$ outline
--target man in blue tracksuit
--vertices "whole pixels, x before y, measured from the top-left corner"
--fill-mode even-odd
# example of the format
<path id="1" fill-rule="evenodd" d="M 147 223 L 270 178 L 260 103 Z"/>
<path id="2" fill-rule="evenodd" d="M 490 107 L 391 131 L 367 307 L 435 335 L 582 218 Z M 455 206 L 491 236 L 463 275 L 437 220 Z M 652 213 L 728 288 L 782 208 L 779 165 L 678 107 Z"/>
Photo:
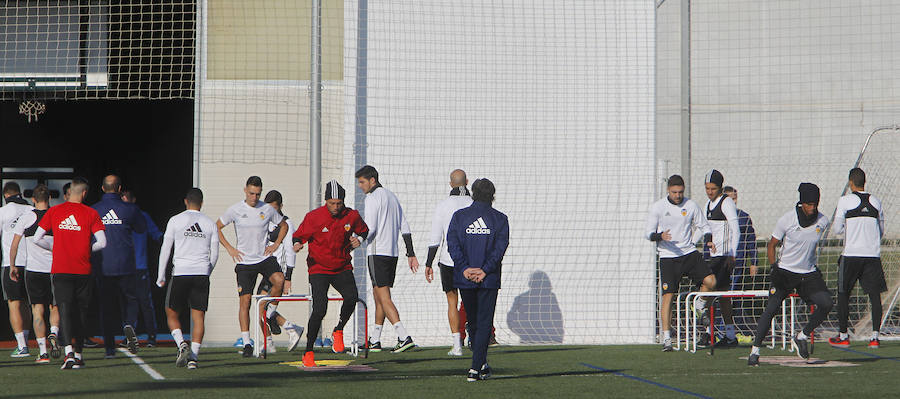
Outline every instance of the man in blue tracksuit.
<path id="1" fill-rule="evenodd" d="M 104 178 L 102 189 L 104 193 L 100 201 L 92 206 L 99 214 L 106 230 L 107 245 L 94 260 L 94 269 L 99 271 L 101 295 L 101 317 L 107 358 L 115 357 L 115 333 L 118 328 L 115 324 L 118 318 L 117 312 L 125 311 L 121 318 L 124 324 L 123 330 L 130 353 L 137 353 L 137 341 L 134 328 L 137 322 L 138 305 L 136 295 L 136 270 L 133 237 L 134 232 L 146 232 L 146 222 L 137 205 L 122 202 L 121 195 L 122 186 L 120 178 L 112 174 Z M 116 301 L 112 298 L 118 298 L 121 309 L 115 307 Z"/>
<path id="2" fill-rule="evenodd" d="M 149 277 L 147 264 L 148 248 L 147 242 L 149 238 L 159 243 L 164 235 L 147 212 L 140 210 L 146 224 L 146 232 L 133 232 L 134 249 L 136 266 L 136 295 L 140 312 L 143 317 L 146 331 L 148 335 L 147 346 L 151 348 L 156 346 L 156 336 L 157 330 L 151 288 L 151 283 L 156 280 Z M 137 199 L 133 191 L 126 190 L 122 194 L 122 200 L 128 203 L 136 204 Z"/>
<path id="3" fill-rule="evenodd" d="M 508 216 L 492 208 L 495 191 L 493 183 L 486 179 L 478 179 L 472 186 L 472 205 L 457 211 L 453 214 L 447 233 L 448 250 L 454 263 L 454 287 L 458 288 L 468 316 L 473 355 L 471 367 L 467 375 L 467 381 L 484 380 L 491 376 L 491 370 L 486 361 L 487 350 L 492 328 L 498 292 L 500 288 L 502 261 L 509 242 Z"/>

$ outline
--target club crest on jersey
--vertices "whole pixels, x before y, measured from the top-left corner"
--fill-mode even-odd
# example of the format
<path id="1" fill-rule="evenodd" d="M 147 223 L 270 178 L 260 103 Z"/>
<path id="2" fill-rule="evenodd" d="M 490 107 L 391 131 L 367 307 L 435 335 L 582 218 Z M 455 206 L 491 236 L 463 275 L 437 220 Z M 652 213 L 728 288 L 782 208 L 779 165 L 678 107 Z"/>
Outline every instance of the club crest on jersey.
<path id="1" fill-rule="evenodd" d="M 773 295 L 776 293 L 777 289 L 775 287 L 771 287 L 773 288 L 770 288 L 770 294 Z"/>
<path id="2" fill-rule="evenodd" d="M 669 287 L 667 283 L 663 283 L 662 287 L 664 291 L 665 290 L 668 290 L 668 286 Z"/>
<path id="3" fill-rule="evenodd" d="M 349 224 L 345 224 L 344 226 L 344 230 L 348 232 L 350 231 L 351 227 L 351 225 Z"/>
<path id="4" fill-rule="evenodd" d="M 821 227 L 819 226 L 817 226 L 815 230 L 817 234 L 818 233 L 821 233 Z"/>
<path id="5" fill-rule="evenodd" d="M 681 209 L 681 214 L 682 216 L 686 216 L 687 214 L 687 213 L 686 209 Z"/>
<path id="6" fill-rule="evenodd" d="M 262 220 L 266 219 L 265 218 L 265 214 L 264 212 L 260 212 L 259 214 L 259 218 Z"/>

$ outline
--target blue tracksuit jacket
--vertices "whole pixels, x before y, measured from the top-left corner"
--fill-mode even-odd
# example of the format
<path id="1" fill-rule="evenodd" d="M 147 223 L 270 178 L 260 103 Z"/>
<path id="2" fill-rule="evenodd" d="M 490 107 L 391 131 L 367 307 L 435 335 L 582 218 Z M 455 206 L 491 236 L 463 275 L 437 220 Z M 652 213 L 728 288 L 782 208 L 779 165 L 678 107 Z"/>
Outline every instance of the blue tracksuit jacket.
<path id="1" fill-rule="evenodd" d="M 104 193 L 99 202 L 92 206 L 99 214 L 104 225 L 107 244 L 92 261 L 94 269 L 99 269 L 101 276 L 116 276 L 132 274 L 136 271 L 133 237 L 134 232 L 142 233 L 146 231 L 146 222 L 139 208 L 135 205 L 122 201 L 119 193 Z"/>
<path id="2" fill-rule="evenodd" d="M 447 234 L 447 240 L 448 250 L 454 262 L 454 287 L 465 289 L 483 288 L 500 289 L 502 261 L 509 243 L 509 228 L 507 216 L 501 212 L 496 210 L 488 203 L 476 201 L 471 206 L 456 211 L 452 217 Z M 468 268 L 480 268 L 487 274 L 481 283 L 475 283 L 466 279 L 462 274 Z"/>

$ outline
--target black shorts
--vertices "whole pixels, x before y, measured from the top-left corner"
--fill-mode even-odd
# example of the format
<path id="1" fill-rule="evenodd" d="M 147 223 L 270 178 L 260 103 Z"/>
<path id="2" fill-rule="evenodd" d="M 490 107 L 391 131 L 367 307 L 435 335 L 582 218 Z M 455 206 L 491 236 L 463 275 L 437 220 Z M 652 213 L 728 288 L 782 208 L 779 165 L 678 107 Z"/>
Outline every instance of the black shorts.
<path id="1" fill-rule="evenodd" d="M 25 268 L 21 266 L 17 266 L 19 273 L 18 281 L 13 281 L 9 274 L 10 270 L 10 266 L 4 266 L 2 269 L 2 287 L 4 296 L 4 300 L 11 301 L 22 300 L 27 299 L 27 295 L 24 274 L 25 276 Z"/>
<path id="2" fill-rule="evenodd" d="M 25 281 L 28 298 L 32 305 L 38 304 L 49 305 L 53 303 L 51 277 L 50 273 L 36 272 L 25 270 Z"/>
<path id="3" fill-rule="evenodd" d="M 725 291 L 730 289 L 731 285 L 734 266 L 733 258 L 726 256 L 721 256 L 717 257 L 712 257 L 707 260 L 707 263 L 710 270 L 715 276 L 716 280 L 716 284 L 715 289 L 719 291 Z"/>
<path id="4" fill-rule="evenodd" d="M 377 255 L 368 256 L 368 270 L 374 287 L 393 287 L 398 262 L 398 258 L 394 257 Z"/>
<path id="5" fill-rule="evenodd" d="M 454 275 L 454 266 L 447 266 L 439 263 L 441 283 L 443 292 L 447 293 L 456 290 L 453 283 Z"/>
<path id="6" fill-rule="evenodd" d="M 771 284 L 770 293 L 775 294 L 777 290 L 786 291 L 785 297 L 791 293 L 791 291 L 796 290 L 799 296 L 807 303 L 812 303 L 811 296 L 819 292 L 827 292 L 830 297 L 831 294 L 823 278 L 821 272 L 817 269 L 810 273 L 801 274 L 775 267 L 770 274 L 770 280 Z"/>
<path id="7" fill-rule="evenodd" d="M 252 294 L 256 284 L 257 275 L 262 275 L 264 280 L 268 280 L 273 274 L 281 272 L 281 268 L 275 257 L 271 256 L 256 264 L 247 265 L 243 264 L 236 264 L 235 269 L 237 281 L 237 291 L 239 296 Z"/>
<path id="8" fill-rule="evenodd" d="M 695 251 L 689 254 L 674 258 L 660 258 L 659 262 L 660 276 L 663 293 L 677 293 L 682 276 L 687 275 L 696 286 L 699 286 L 706 277 L 712 273 L 699 252 Z"/>
<path id="9" fill-rule="evenodd" d="M 51 274 L 52 295 L 56 304 L 67 304 L 75 306 L 81 309 L 87 309 L 91 306 L 94 287 L 95 283 L 91 275 L 71 274 Z"/>
<path id="10" fill-rule="evenodd" d="M 173 276 L 169 285 L 166 296 L 166 307 L 175 310 L 179 312 L 185 310 L 189 305 L 190 309 L 206 312 L 208 308 L 209 290 L 210 282 L 208 276 L 202 275 L 190 275 L 186 276 Z"/>
<path id="11" fill-rule="evenodd" d="M 883 269 L 881 259 L 877 257 L 852 257 L 842 256 L 839 260 L 838 285 L 838 289 L 840 293 L 850 293 L 858 279 L 861 287 L 866 294 L 870 294 L 881 293 L 887 291 L 887 287 Z"/>

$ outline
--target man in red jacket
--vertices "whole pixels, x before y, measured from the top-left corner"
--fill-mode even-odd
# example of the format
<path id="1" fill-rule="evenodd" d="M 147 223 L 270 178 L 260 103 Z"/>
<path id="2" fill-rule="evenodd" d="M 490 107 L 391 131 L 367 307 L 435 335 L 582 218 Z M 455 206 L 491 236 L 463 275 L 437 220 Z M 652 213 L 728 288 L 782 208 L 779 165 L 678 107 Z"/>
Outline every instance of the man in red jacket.
<path id="1" fill-rule="evenodd" d="M 302 359 L 304 367 L 315 367 L 313 345 L 321 327 L 321 323 L 326 313 L 328 300 L 327 295 L 329 285 L 333 286 L 343 297 L 340 319 L 332 334 L 333 345 L 332 350 L 336 353 L 344 352 L 343 328 L 353 314 L 358 298 L 358 293 L 351 263 L 351 252 L 361 244 L 357 236 L 365 238 L 369 230 L 358 211 L 344 207 L 345 189 L 333 180 L 326 184 L 325 195 L 326 205 L 309 212 L 293 235 L 294 251 L 299 251 L 305 243 L 309 243 L 307 263 L 312 294 L 312 312 L 309 317 L 307 332 L 307 347 Z"/>

